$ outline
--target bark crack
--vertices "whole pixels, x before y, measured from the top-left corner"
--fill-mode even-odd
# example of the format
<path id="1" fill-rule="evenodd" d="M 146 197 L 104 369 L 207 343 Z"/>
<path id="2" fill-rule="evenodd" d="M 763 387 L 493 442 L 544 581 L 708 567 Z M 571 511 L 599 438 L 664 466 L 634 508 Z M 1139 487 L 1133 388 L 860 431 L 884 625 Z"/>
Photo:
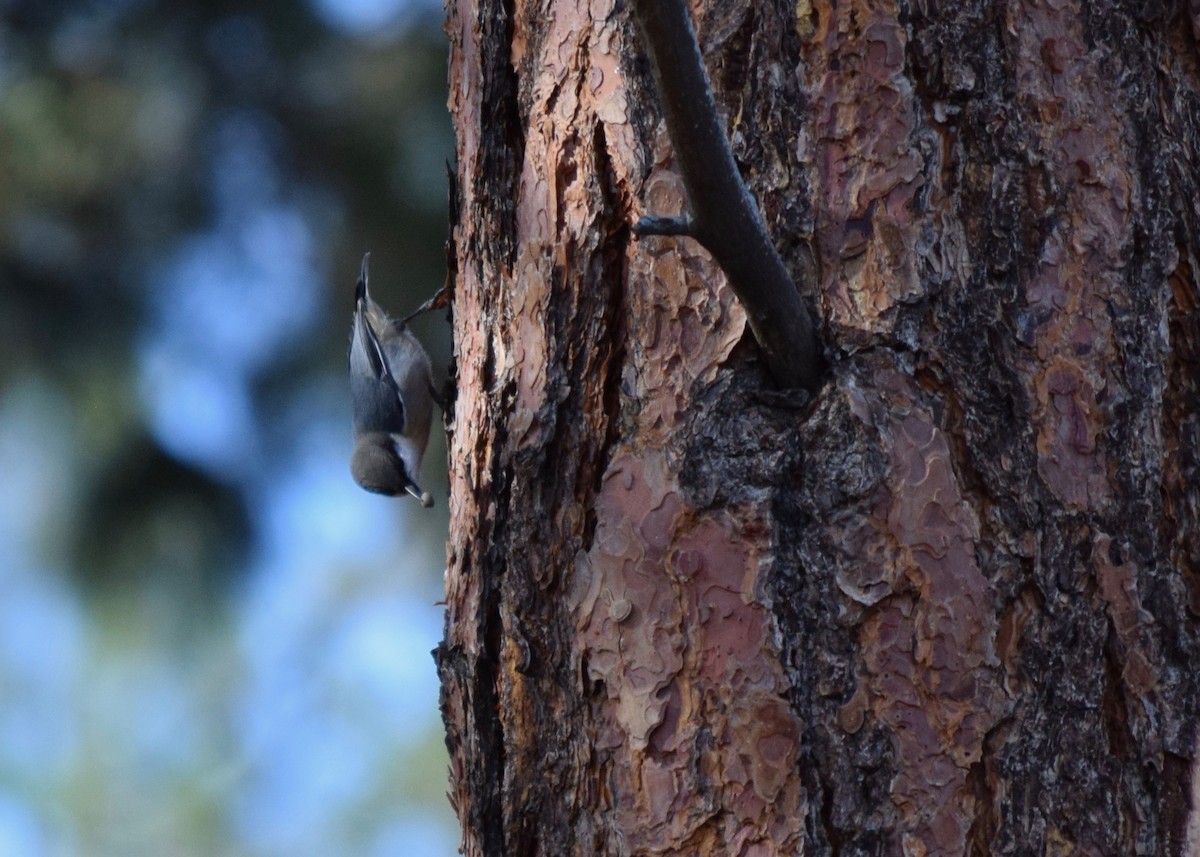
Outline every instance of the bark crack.
<path id="1" fill-rule="evenodd" d="M 600 209 L 604 218 L 600 224 L 601 238 L 594 257 L 599 266 L 598 279 L 608 288 L 603 319 L 603 333 L 608 352 L 602 359 L 601 401 L 603 410 L 604 434 L 595 455 L 595 464 L 587 496 L 583 499 L 585 515 L 582 543 L 584 552 L 591 549 L 596 525 L 594 502 L 599 493 L 620 436 L 622 400 L 621 385 L 626 357 L 628 257 L 630 238 L 628 215 L 631 206 L 627 195 L 623 194 L 608 153 L 607 140 L 603 123 L 597 122 L 593 134 L 593 156 L 603 202 Z"/>

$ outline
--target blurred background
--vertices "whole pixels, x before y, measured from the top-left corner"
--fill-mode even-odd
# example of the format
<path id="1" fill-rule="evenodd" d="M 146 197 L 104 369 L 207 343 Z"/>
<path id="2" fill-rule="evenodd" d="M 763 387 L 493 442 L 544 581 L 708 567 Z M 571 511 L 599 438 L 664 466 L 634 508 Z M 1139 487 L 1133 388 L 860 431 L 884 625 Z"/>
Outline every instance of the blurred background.
<path id="1" fill-rule="evenodd" d="M 435 510 L 363 493 L 349 478 L 350 435 L 345 360 L 354 282 L 363 251 L 372 251 L 372 292 L 395 315 L 404 315 L 443 285 L 447 162 L 454 148 L 445 106 L 446 50 L 437 0 L 0 0 L 0 855 L 451 855 L 457 852 L 458 830 L 445 796 L 447 771 L 431 650 L 441 638 L 446 501 L 444 441 L 439 430 L 427 455 L 423 484 L 438 498 Z M 413 325 L 430 348 L 439 382 L 445 376 L 450 346 L 443 312 Z"/>

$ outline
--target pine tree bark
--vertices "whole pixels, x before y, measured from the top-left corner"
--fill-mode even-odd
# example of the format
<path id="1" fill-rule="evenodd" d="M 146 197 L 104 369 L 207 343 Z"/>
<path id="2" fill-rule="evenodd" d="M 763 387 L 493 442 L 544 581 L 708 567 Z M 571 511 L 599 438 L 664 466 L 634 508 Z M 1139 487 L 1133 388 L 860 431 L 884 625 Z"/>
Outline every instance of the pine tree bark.
<path id="1" fill-rule="evenodd" d="M 454 801 L 467 855 L 1198 854 L 1200 650 L 1200 3 L 1056 0 L 694 1 L 699 39 L 737 159 L 787 265 L 802 269 L 810 236 L 821 275 L 810 301 L 830 360 L 829 378 L 810 405 L 774 389 L 720 268 L 688 238 L 633 238 L 629 227 L 640 215 L 680 213 L 686 204 L 648 71 L 624 2 L 449 0 L 450 104 L 456 126 L 458 203 L 453 235 L 456 396 L 450 416 L 451 535 L 448 549 L 446 637 L 438 652 Z"/>

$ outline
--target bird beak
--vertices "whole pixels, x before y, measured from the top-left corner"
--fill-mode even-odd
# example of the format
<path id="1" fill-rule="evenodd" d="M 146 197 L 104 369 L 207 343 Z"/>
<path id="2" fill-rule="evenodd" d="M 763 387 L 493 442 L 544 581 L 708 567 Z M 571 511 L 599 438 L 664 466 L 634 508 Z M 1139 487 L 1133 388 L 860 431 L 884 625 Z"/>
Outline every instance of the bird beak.
<path id="1" fill-rule="evenodd" d="M 418 500 L 424 508 L 430 508 L 434 505 L 434 501 L 431 495 L 427 492 L 422 492 L 414 483 L 409 482 L 405 489 L 408 494 Z"/>

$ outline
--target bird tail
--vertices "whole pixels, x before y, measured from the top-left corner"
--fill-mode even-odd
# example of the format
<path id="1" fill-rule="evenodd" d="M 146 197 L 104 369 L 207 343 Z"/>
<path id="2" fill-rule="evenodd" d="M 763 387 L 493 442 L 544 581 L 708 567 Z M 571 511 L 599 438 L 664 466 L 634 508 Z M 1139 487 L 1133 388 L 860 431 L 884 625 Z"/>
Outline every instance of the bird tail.
<path id="1" fill-rule="evenodd" d="M 365 253 L 361 264 L 360 273 L 356 286 L 356 307 L 361 311 L 365 303 L 369 300 L 368 285 L 368 268 L 370 252 Z"/>

